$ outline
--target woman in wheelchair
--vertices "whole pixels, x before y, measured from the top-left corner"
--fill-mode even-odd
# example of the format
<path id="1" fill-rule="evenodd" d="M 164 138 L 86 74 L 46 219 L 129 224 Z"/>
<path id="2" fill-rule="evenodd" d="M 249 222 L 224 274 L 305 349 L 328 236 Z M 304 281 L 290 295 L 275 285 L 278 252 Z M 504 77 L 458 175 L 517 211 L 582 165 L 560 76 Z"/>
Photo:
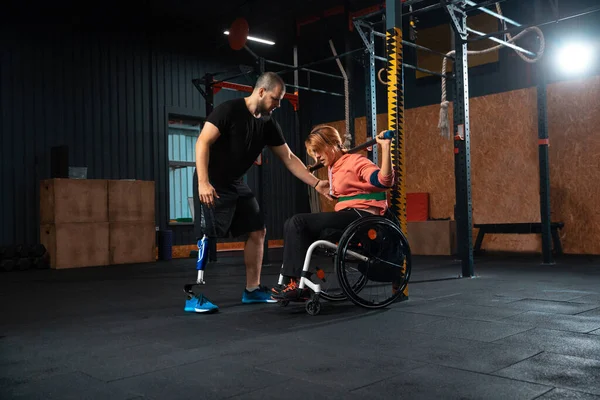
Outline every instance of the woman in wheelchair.
<path id="1" fill-rule="evenodd" d="M 388 216 L 387 190 L 392 187 L 395 176 L 391 162 L 391 140 L 383 138 L 383 131 L 378 135 L 376 139 L 381 148 L 381 168 L 366 157 L 358 153 L 350 154 L 343 146 L 339 132 L 333 127 L 326 125 L 319 125 L 312 130 L 305 142 L 307 153 L 328 170 L 330 189 L 330 196 L 338 200 L 333 212 L 310 213 L 298 214 L 288 219 L 284 226 L 284 245 L 283 264 L 281 274 L 289 282 L 273 290 L 273 297 L 277 299 L 294 299 L 306 295 L 297 289 L 307 251 L 312 243 L 319 239 L 322 232 L 327 229 L 342 230 L 359 218 L 370 215 Z"/>

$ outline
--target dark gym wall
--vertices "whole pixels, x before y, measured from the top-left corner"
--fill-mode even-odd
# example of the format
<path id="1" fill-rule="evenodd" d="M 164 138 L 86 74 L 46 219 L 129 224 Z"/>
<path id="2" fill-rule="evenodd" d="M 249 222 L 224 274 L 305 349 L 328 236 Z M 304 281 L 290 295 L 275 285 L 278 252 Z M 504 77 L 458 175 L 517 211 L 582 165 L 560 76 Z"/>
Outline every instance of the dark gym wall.
<path id="1" fill-rule="evenodd" d="M 72 32 L 47 27 L 33 34 L 31 26 L 9 27 L 5 25 L 0 35 L 0 131 L 0 157 L 2 161 L 0 211 L 0 245 L 37 243 L 39 239 L 39 181 L 50 178 L 50 150 L 52 146 L 68 145 L 69 166 L 88 166 L 88 179 L 125 179 L 154 180 L 156 185 L 156 226 L 167 229 L 168 208 L 167 115 L 169 111 L 192 116 L 205 116 L 205 101 L 190 81 L 208 72 L 222 71 L 235 66 L 236 60 L 229 57 L 228 65 L 217 61 L 217 56 L 201 49 L 199 45 L 184 34 L 152 35 L 142 32 L 102 33 L 92 32 Z M 298 183 L 278 162 L 270 160 L 265 166 L 272 185 L 290 198 L 275 197 L 276 205 L 268 204 L 270 238 L 280 238 L 283 222 L 295 209 Z M 276 112 L 291 146 L 295 148 L 295 117 L 292 108 L 285 106 Z M 191 226 L 174 226 L 174 245 L 195 243 Z M 215 105 L 245 94 L 223 90 L 215 96 Z M 254 166 L 248 181 L 254 186 L 256 170 Z"/>

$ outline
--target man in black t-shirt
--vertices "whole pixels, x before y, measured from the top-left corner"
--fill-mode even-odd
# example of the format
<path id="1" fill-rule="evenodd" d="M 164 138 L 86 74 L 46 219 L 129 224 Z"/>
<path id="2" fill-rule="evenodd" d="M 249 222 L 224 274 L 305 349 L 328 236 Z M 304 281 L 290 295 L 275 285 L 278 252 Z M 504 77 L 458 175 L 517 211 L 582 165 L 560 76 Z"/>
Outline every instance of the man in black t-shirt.
<path id="1" fill-rule="evenodd" d="M 196 143 L 196 172 L 194 176 L 194 189 L 198 194 L 206 224 L 204 230 L 208 236 L 225 237 L 230 231 L 233 236 L 248 235 L 244 251 L 244 258 L 246 266 L 246 286 L 242 298 L 242 303 L 275 302 L 271 297 L 271 290 L 262 285 L 260 281 L 263 256 L 263 248 L 266 232 L 265 223 L 258 202 L 250 189 L 243 181 L 243 177 L 266 145 L 281 159 L 290 172 L 325 196 L 329 197 L 329 183 L 318 179 L 310 173 L 303 162 L 293 154 L 286 143 L 279 125 L 270 115 L 278 107 L 285 94 L 285 84 L 279 76 L 271 71 L 259 76 L 251 96 L 228 101 L 221 104 L 209 115 Z"/>

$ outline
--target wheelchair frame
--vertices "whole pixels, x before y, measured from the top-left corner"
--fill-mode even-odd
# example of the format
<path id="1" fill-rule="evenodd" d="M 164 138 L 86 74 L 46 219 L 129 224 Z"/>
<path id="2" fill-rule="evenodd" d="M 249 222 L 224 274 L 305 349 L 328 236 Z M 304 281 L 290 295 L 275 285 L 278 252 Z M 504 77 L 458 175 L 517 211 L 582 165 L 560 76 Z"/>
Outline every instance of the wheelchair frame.
<path id="1" fill-rule="evenodd" d="M 321 290 L 320 284 L 316 284 L 314 283 L 304 276 L 308 271 L 312 257 L 312 254 L 317 247 L 323 246 L 328 247 L 334 250 L 338 251 L 338 245 L 326 240 L 320 239 L 310 245 L 306 255 L 302 271 L 302 275 L 303 275 L 300 279 L 299 289 L 303 289 L 307 286 L 317 294 L 320 294 Z M 366 262 L 370 259 L 367 257 L 350 250 L 347 253 L 354 257 L 358 260 Z M 283 275 L 280 274 L 278 283 L 280 286 L 283 282 Z M 344 234 L 346 231 L 344 229 Z"/>
<path id="2" fill-rule="evenodd" d="M 311 315 L 317 315 L 321 308 L 319 300 L 321 296 L 321 285 L 310 280 L 308 273 L 314 250 L 318 248 L 325 247 L 335 251 L 336 255 L 340 250 L 339 244 L 335 244 L 328 240 L 320 239 L 312 243 L 309 247 L 305 256 L 302 273 L 298 287 L 299 291 L 303 291 L 307 287 L 313 291 L 311 298 L 307 301 L 305 305 L 307 313 Z M 378 220 L 393 223 L 398 229 L 398 231 L 407 246 L 408 262 L 405 266 L 407 269 L 407 275 L 404 284 L 408 284 L 410 273 L 410 247 L 407 239 L 399 228 L 399 220 L 387 209 L 386 216 L 372 215 L 361 217 L 349 224 L 342 232 L 341 238 L 345 237 L 351 229 L 353 229 L 366 219 L 371 219 L 374 223 Z M 368 262 L 372 258 L 347 249 L 345 254 L 354 257 L 357 261 Z M 348 293 L 347 289 L 340 284 L 342 291 L 346 297 L 345 299 L 351 299 L 352 295 Z M 339 273 L 340 263 L 337 256 L 334 262 L 335 271 Z M 282 306 L 287 306 L 291 300 L 281 299 L 279 301 Z M 280 272 L 278 284 L 283 285 L 283 276 Z M 381 308 L 386 306 L 375 306 L 370 308 Z M 327 300 L 331 300 L 324 296 L 323 296 Z"/>

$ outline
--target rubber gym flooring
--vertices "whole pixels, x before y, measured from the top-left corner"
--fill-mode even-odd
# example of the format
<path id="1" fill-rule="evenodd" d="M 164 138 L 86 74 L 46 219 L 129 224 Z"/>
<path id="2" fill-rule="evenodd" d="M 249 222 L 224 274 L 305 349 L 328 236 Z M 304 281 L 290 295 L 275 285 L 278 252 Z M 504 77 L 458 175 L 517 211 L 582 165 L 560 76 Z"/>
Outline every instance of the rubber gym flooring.
<path id="1" fill-rule="evenodd" d="M 196 278 L 193 258 L 148 264 L 65 270 L 36 270 L 0 274 L 0 399 L 13 399 L 357 399 L 600 399 L 600 258 L 563 256 L 554 266 L 540 265 L 541 256 L 499 257 L 487 255 L 476 259 L 476 279 L 457 279 L 461 263 L 450 258 L 415 257 L 408 301 L 399 302 L 384 310 L 367 311 L 348 302 L 334 304 L 325 302 L 319 316 L 309 316 L 298 302 L 289 306 L 240 304 L 245 272 L 239 255 L 220 256 L 220 266 L 208 272 L 204 293 L 222 308 L 219 313 L 211 315 L 184 313 L 183 284 Z M 276 284 L 278 251 L 271 251 L 273 266 L 264 268 L 263 284 Z"/>

